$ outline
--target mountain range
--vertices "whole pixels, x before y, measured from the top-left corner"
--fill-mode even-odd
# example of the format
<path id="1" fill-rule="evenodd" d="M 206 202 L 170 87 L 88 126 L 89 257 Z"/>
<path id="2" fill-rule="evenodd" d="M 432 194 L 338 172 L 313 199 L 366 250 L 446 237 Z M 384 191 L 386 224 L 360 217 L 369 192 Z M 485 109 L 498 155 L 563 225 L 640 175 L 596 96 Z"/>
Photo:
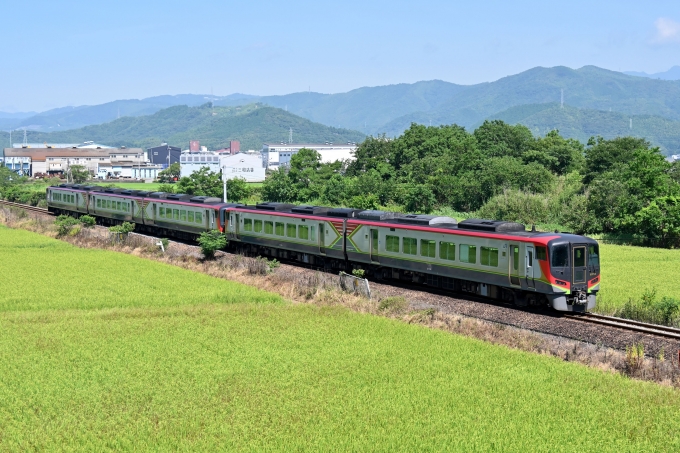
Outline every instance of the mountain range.
<path id="1" fill-rule="evenodd" d="M 634 76 L 651 78 L 665 80 L 680 80 L 680 66 L 674 66 L 667 71 L 649 74 L 644 72 L 639 72 L 629 71 L 623 73 Z"/>
<path id="2" fill-rule="evenodd" d="M 634 123 L 633 132 L 650 133 L 649 140 L 670 152 L 680 152 L 673 137 L 680 134 L 676 124 L 680 119 L 680 81 L 626 74 L 586 65 L 578 70 L 565 67 L 535 68 L 491 82 L 472 85 L 461 85 L 438 80 L 384 86 L 359 88 L 345 93 L 329 94 L 304 92 L 275 96 L 260 96 L 237 94 L 226 96 L 192 95 L 162 96 L 138 100 L 122 100 L 94 106 L 69 107 L 18 118 L 6 118 L 0 112 L 0 128 L 24 128 L 42 131 L 63 131 L 111 121 L 115 123 L 127 117 L 142 117 L 176 105 L 195 107 L 209 102 L 218 107 L 244 106 L 256 103 L 269 105 L 318 123 L 340 129 L 359 131 L 364 134 L 396 136 L 403 132 L 412 122 L 435 125 L 455 123 L 470 129 L 489 118 L 511 117 L 540 130 L 561 126 L 563 135 L 581 139 L 589 134 L 606 136 L 613 133 L 628 133 L 630 118 Z M 553 106 L 562 101 L 567 108 L 558 112 Z M 149 131 L 151 137 L 160 137 L 165 133 Z M 676 71 L 675 67 L 666 73 L 668 79 Z M 518 112 L 534 112 L 524 117 Z M 178 129 L 176 135 L 185 132 Z M 97 140 L 91 136 L 87 140 Z"/>
<path id="3" fill-rule="evenodd" d="M 261 149 L 263 143 L 274 143 L 287 142 L 292 128 L 295 142 L 330 143 L 361 142 L 366 137 L 360 132 L 335 128 L 316 123 L 283 110 L 261 104 L 251 104 L 244 106 L 224 107 L 220 106 L 214 107 L 207 103 L 196 107 L 182 105 L 165 108 L 151 115 L 122 117 L 111 122 L 65 131 L 48 132 L 28 131 L 28 142 L 39 143 L 80 143 L 90 140 L 107 145 L 145 148 L 165 143 L 186 149 L 190 140 L 198 140 L 210 149 L 217 149 L 229 146 L 229 140 L 240 140 L 242 149 Z M 6 144 L 9 138 L 8 132 L 1 132 L 0 139 Z"/>

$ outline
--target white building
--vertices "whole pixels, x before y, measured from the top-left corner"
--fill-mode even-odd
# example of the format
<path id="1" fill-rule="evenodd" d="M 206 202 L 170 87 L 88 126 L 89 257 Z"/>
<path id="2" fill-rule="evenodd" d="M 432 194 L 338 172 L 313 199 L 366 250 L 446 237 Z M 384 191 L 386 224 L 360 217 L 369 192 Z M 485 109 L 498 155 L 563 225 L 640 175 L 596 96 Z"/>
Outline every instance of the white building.
<path id="1" fill-rule="evenodd" d="M 265 170 L 261 156 L 251 154 L 239 153 L 232 155 L 228 155 L 221 157 L 220 163 L 224 176 L 227 180 L 239 177 L 244 179 L 248 182 L 261 182 L 265 180 Z"/>
<path id="2" fill-rule="evenodd" d="M 221 169 L 220 166 L 220 157 L 216 153 L 200 151 L 202 152 L 183 152 L 180 157 L 180 177 L 186 177 L 199 170 L 203 167 L 208 167 L 211 172 L 219 173 Z"/>
<path id="3" fill-rule="evenodd" d="M 291 157 L 303 148 L 314 149 L 320 154 L 322 163 L 329 163 L 341 160 L 353 160 L 355 151 L 357 147 L 356 143 L 342 144 L 325 143 L 327 144 L 264 144 L 262 150 L 262 158 L 266 168 L 277 168 L 284 165 L 289 165 Z"/>

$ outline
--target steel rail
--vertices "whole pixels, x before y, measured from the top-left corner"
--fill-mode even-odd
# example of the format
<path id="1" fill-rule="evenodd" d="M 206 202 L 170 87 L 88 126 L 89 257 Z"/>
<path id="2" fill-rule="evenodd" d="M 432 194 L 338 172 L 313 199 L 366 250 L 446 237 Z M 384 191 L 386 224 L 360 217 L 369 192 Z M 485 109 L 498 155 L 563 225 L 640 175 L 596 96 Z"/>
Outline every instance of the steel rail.
<path id="1" fill-rule="evenodd" d="M 680 329 L 659 325 L 614 317 L 590 313 L 581 315 L 564 314 L 563 317 L 580 321 L 628 330 L 673 339 L 680 340 Z"/>
<path id="2" fill-rule="evenodd" d="M 0 201 L 0 205 L 6 205 L 6 206 L 18 208 L 23 209 L 28 211 L 41 212 L 39 213 L 49 214 L 49 212 L 47 208 L 43 208 L 17 203 L 1 200 Z"/>

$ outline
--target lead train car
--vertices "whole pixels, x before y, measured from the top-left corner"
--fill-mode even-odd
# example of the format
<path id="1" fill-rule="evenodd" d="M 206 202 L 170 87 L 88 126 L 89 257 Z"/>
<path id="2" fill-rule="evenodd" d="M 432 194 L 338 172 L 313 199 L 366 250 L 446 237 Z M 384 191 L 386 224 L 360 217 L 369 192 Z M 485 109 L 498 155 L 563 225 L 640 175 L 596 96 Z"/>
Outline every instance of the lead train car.
<path id="1" fill-rule="evenodd" d="M 193 239 L 202 231 L 218 229 L 228 236 L 230 250 L 298 261 L 318 267 L 341 270 L 364 269 L 372 278 L 403 280 L 445 289 L 475 294 L 520 305 L 547 305 L 561 311 L 583 312 L 594 308 L 600 281 L 599 251 L 597 241 L 578 235 L 526 231 L 524 225 L 510 222 L 470 219 L 457 223 L 453 218 L 313 206 L 297 206 L 281 203 L 264 203 L 254 206 L 221 203 L 216 198 L 95 188 L 88 186 L 63 185 L 48 188 L 48 205 L 51 212 L 94 215 L 103 223 L 136 222 L 141 230 L 164 236 Z"/>
<path id="2" fill-rule="evenodd" d="M 548 305 L 557 310 L 581 312 L 594 308 L 600 281 L 599 250 L 596 240 L 577 235 L 526 231 L 524 225 L 510 222 L 469 219 L 458 224 L 453 218 L 348 209 L 290 205 L 281 203 L 265 203 L 255 206 L 239 206 L 228 209 L 227 233 L 231 246 L 248 253 L 295 260 L 321 267 L 345 270 L 364 269 L 372 278 L 406 280 L 440 288 L 471 293 L 521 305 Z"/>

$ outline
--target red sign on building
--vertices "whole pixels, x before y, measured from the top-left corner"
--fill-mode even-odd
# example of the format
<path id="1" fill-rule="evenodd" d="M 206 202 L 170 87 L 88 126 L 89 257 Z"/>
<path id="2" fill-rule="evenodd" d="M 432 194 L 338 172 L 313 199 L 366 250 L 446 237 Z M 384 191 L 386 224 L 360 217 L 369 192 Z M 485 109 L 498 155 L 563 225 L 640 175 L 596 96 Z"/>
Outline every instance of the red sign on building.
<path id="1" fill-rule="evenodd" d="M 199 152 L 200 150 L 200 142 L 197 140 L 191 140 L 190 143 L 190 151 L 193 152 Z"/>

